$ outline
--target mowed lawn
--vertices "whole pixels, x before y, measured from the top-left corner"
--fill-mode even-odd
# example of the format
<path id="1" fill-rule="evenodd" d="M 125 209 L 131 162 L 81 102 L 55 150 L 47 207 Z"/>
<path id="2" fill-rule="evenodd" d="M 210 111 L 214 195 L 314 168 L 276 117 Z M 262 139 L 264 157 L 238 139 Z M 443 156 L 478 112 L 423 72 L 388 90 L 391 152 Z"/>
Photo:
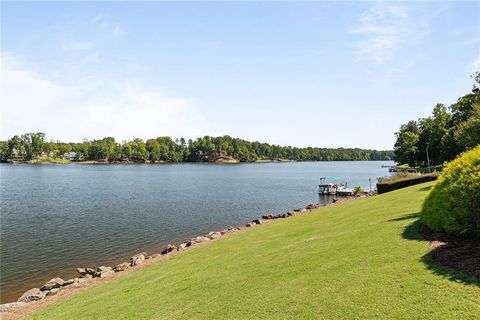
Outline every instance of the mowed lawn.
<path id="1" fill-rule="evenodd" d="M 480 319 L 480 282 L 438 266 L 427 257 L 428 244 L 419 237 L 417 216 L 423 199 L 431 183 L 426 183 L 378 196 L 348 202 L 257 227 L 149 266 L 45 309 L 30 318 L 37 319 L 436 319 Z"/>

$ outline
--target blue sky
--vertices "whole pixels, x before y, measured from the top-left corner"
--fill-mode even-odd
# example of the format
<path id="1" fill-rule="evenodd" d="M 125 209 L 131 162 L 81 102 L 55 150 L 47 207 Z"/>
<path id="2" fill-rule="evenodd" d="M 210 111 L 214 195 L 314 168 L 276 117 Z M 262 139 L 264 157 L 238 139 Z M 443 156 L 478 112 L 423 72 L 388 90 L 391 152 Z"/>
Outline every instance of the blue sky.
<path id="1" fill-rule="evenodd" d="M 227 135 L 283 145 L 305 146 L 393 148 L 395 132 L 401 123 L 428 115 L 437 101 L 449 105 L 472 88 L 469 75 L 480 68 L 480 4 L 476 2 L 139 2 L 92 2 L 70 3 L 48 2 L 1 2 L 1 70 L 2 140 L 23 132 L 44 131 L 49 139 L 74 141 L 112 136 L 120 141 L 137 137 L 146 138 L 164 135 L 191 138 L 204 135 Z"/>

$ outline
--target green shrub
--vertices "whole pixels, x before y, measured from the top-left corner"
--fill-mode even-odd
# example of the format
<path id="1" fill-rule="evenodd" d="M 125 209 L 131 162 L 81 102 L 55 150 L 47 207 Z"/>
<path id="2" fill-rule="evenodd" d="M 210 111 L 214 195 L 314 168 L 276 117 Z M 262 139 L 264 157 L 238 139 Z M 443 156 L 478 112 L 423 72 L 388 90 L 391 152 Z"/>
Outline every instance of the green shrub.
<path id="1" fill-rule="evenodd" d="M 430 181 L 433 181 L 437 179 L 439 175 L 438 173 L 434 173 L 430 174 L 426 174 L 422 175 L 418 174 L 409 174 L 405 177 L 401 177 L 401 175 L 397 175 L 397 176 L 380 180 L 377 184 L 377 188 L 378 194 L 389 192 L 399 189 L 422 183 Z"/>
<path id="2" fill-rule="evenodd" d="M 354 188 L 353 191 L 353 195 L 360 195 L 364 194 L 364 190 L 359 186 L 358 186 Z"/>
<path id="3" fill-rule="evenodd" d="M 436 231 L 443 231 L 454 235 L 475 236 L 480 236 L 480 145 L 472 150 L 464 153 L 448 164 L 440 176 L 437 182 L 425 200 L 423 206 L 421 214 L 421 220 L 430 228 Z"/>

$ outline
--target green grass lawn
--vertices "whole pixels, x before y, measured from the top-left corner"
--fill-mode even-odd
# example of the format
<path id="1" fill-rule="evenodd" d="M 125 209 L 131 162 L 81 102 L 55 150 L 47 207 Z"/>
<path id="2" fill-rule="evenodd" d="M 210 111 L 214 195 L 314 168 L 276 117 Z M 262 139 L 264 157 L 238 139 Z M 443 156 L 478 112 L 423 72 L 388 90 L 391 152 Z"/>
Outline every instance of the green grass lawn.
<path id="1" fill-rule="evenodd" d="M 427 257 L 428 245 L 418 234 L 417 212 L 431 182 L 369 198 L 344 203 L 303 215 L 256 227 L 250 230 L 190 251 L 142 269 L 78 295 L 35 314 L 32 319 L 288 319 L 472 319 L 480 317 L 480 283 L 476 280 L 438 266 Z"/>
<path id="2" fill-rule="evenodd" d="M 33 163 L 41 164 L 45 163 L 58 164 L 67 164 L 71 163 L 71 161 L 67 159 L 56 158 L 48 157 L 49 158 L 34 160 Z"/>

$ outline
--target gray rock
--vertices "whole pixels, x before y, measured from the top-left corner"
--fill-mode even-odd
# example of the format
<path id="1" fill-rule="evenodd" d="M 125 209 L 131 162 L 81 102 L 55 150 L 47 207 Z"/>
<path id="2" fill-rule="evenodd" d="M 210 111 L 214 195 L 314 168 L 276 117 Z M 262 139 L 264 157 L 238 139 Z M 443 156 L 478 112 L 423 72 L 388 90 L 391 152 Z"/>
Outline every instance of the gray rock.
<path id="1" fill-rule="evenodd" d="M 91 275 L 93 276 L 96 272 L 96 270 L 92 268 L 85 268 L 86 273 Z"/>
<path id="2" fill-rule="evenodd" d="M 274 219 L 274 216 L 271 214 L 266 214 L 268 215 L 263 215 L 262 218 L 263 219 L 267 220 L 272 219 Z"/>
<path id="3" fill-rule="evenodd" d="M 137 254 L 131 257 L 129 261 L 130 266 L 135 266 L 141 264 L 145 261 L 146 257 L 146 252 L 142 252 L 142 253 Z"/>
<path id="4" fill-rule="evenodd" d="M 209 235 L 210 239 L 213 239 L 211 240 L 221 237 L 222 234 L 219 232 L 210 232 Z"/>
<path id="5" fill-rule="evenodd" d="M 83 275 L 87 273 L 85 268 L 76 268 L 76 271 L 81 275 Z"/>
<path id="6" fill-rule="evenodd" d="M 176 249 L 175 245 L 169 244 L 167 245 L 162 249 L 161 254 L 163 255 L 168 254 Z"/>
<path id="7" fill-rule="evenodd" d="M 73 284 L 75 281 L 75 279 L 69 279 L 65 281 L 64 282 L 63 286 L 65 286 Z"/>
<path id="8" fill-rule="evenodd" d="M 101 277 L 101 278 L 114 274 L 115 271 L 110 267 L 108 267 L 102 266 L 98 268 L 96 273 L 95 276 L 97 277 Z"/>
<path id="9" fill-rule="evenodd" d="M 114 270 L 110 267 L 102 266 L 97 268 L 97 272 L 110 272 Z"/>
<path id="10" fill-rule="evenodd" d="M 197 237 L 192 239 L 192 242 L 196 243 L 200 243 L 212 240 L 208 237 L 202 236 L 197 236 Z"/>
<path id="11" fill-rule="evenodd" d="M 57 277 L 50 280 L 46 283 L 44 285 L 41 289 L 42 291 L 53 290 L 51 289 L 57 288 L 63 286 L 65 281 L 62 279 Z"/>
<path id="12" fill-rule="evenodd" d="M 293 211 L 289 211 L 288 213 L 287 211 L 287 216 L 291 216 L 295 215 L 295 212 Z"/>
<path id="13" fill-rule="evenodd" d="M 189 242 L 184 242 L 179 245 L 177 249 L 179 251 L 184 249 L 190 246 L 191 246 L 192 242 L 191 244 L 191 241 L 187 241 Z"/>
<path id="14" fill-rule="evenodd" d="M 27 304 L 24 302 L 13 302 L 11 303 L 1 304 L 0 307 L 0 313 L 13 311 L 14 310 L 19 308 Z"/>
<path id="15" fill-rule="evenodd" d="M 39 288 L 34 288 L 25 292 L 17 301 L 20 302 L 28 302 L 40 300 L 44 298 L 46 294 L 43 290 L 42 292 Z"/>
<path id="16" fill-rule="evenodd" d="M 89 280 L 87 279 L 92 279 L 94 276 L 90 274 L 87 274 L 83 275 L 79 278 L 81 279 L 85 279 Z"/>
<path id="17" fill-rule="evenodd" d="M 248 223 L 247 225 L 246 223 L 246 227 L 252 227 L 256 224 L 252 223 Z"/>
<path id="18" fill-rule="evenodd" d="M 155 259 L 161 256 L 161 254 L 157 253 L 155 254 L 153 254 L 147 257 L 147 259 Z"/>
<path id="19" fill-rule="evenodd" d="M 126 262 L 119 264 L 114 267 L 113 270 L 113 271 L 118 272 L 124 271 L 124 270 L 128 269 L 130 265 Z"/>
<path id="20" fill-rule="evenodd" d="M 73 282 L 72 286 L 77 287 L 78 287 L 84 282 L 88 281 L 90 279 L 88 278 L 73 278 L 74 282 Z M 91 275 L 88 276 L 92 277 Z"/>
<path id="21" fill-rule="evenodd" d="M 53 289 L 46 291 L 46 296 L 56 295 L 61 289 L 62 288 L 53 288 Z"/>
<path id="22" fill-rule="evenodd" d="M 259 219 L 255 219 L 251 222 L 254 224 L 261 224 L 262 223 Z"/>

